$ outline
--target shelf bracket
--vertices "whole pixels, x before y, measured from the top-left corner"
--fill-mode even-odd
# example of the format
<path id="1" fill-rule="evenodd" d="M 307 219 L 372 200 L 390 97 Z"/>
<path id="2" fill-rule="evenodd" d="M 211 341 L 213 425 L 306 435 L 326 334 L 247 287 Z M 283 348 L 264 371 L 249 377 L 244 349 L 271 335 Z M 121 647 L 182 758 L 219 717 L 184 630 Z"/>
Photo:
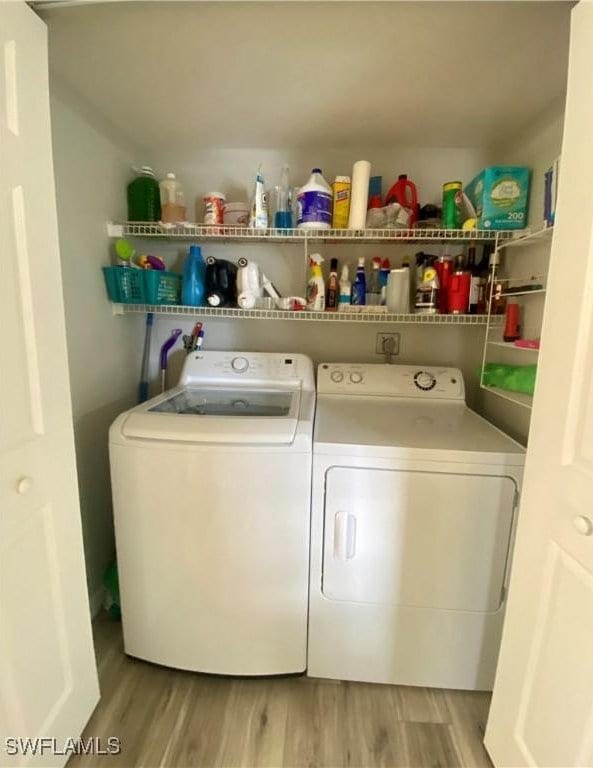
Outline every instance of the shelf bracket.
<path id="1" fill-rule="evenodd" d="M 107 222 L 107 231 L 108 237 L 113 238 L 122 238 L 123 236 L 124 228 L 122 224 L 118 224 L 111 222 Z"/>

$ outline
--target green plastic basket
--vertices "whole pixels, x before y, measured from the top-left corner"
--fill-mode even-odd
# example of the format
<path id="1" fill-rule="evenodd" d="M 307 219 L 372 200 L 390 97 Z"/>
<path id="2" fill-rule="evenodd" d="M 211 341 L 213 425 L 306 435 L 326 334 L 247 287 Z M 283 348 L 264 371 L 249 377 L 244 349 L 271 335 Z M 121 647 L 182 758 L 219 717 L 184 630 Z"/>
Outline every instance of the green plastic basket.
<path id="1" fill-rule="evenodd" d="M 115 303 L 163 305 L 179 304 L 181 291 L 181 275 L 172 272 L 157 270 L 145 270 L 128 267 L 112 266 L 113 267 L 102 267 L 109 299 Z"/>

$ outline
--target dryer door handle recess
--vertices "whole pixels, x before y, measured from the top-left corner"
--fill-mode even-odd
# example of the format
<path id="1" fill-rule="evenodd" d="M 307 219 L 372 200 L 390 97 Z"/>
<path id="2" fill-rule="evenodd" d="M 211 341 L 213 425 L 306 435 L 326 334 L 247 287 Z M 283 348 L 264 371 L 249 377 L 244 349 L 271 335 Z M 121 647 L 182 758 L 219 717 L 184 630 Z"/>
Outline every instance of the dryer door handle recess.
<path id="1" fill-rule="evenodd" d="M 333 553 L 334 559 L 343 560 L 353 559 L 356 548 L 356 533 L 357 521 L 354 515 L 343 511 L 339 511 L 335 513 L 334 526 L 334 542 Z"/>

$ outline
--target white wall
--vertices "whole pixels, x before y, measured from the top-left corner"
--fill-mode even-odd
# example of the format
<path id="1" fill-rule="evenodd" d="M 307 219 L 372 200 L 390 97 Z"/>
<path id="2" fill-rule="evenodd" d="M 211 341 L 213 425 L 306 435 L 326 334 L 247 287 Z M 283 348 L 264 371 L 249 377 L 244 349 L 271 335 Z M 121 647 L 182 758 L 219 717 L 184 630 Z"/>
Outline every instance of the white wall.
<path id="1" fill-rule="evenodd" d="M 106 235 L 105 222 L 122 215 L 130 160 L 134 151 L 99 130 L 100 120 L 90 121 L 63 91 L 52 81 L 51 104 L 54 159 L 72 402 L 88 585 L 92 609 L 96 611 L 102 596 L 101 584 L 104 571 L 114 556 L 113 533 L 107 447 L 107 429 L 116 415 L 135 402 L 139 374 L 142 333 L 142 318 L 117 318 L 113 316 L 105 292 L 100 267 L 108 263 L 109 245 Z"/>
<path id="2" fill-rule="evenodd" d="M 529 125 L 519 136 L 509 138 L 489 151 L 490 164 L 509 164 L 526 165 L 532 169 L 532 177 L 528 224 L 534 231 L 543 227 L 544 173 L 560 154 L 564 119 L 564 103 L 555 105 L 538 120 Z M 482 390 L 478 402 L 479 410 L 490 420 L 502 429 L 523 443 L 527 443 L 531 411 L 503 400 Z M 510 251 L 503 256 L 502 273 L 512 277 L 528 277 L 535 275 L 547 274 L 551 244 L 547 243 Z M 525 338 L 539 336 L 545 295 L 520 300 Z M 489 359 L 511 364 L 528 364 L 534 361 L 530 357 L 520 357 L 520 353 L 502 351 L 501 356 L 490 356 Z"/>

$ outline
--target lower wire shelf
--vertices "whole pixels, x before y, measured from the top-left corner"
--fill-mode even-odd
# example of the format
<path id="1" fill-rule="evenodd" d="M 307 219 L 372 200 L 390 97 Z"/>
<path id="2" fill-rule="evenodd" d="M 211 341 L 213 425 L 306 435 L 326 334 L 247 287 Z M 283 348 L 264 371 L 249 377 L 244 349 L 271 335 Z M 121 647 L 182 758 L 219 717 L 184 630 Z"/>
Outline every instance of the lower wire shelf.
<path id="1" fill-rule="evenodd" d="M 150 313 L 167 315 L 260 320 L 276 320 L 357 323 L 391 323 L 437 325 L 462 325 L 485 326 L 487 322 L 487 315 L 400 314 L 367 310 L 359 312 L 348 312 L 288 311 L 273 309 L 251 309 L 204 307 L 193 307 L 181 305 L 116 304 L 112 304 L 114 314 Z M 490 326 L 503 324 L 504 316 L 497 320 L 490 319 Z"/>
<path id="2" fill-rule="evenodd" d="M 532 408 L 533 400 L 533 396 L 521 393 L 501 389 L 497 387 L 488 386 L 481 384 L 481 389 L 482 389 L 501 398 L 514 403 L 520 406 L 530 409 Z"/>

